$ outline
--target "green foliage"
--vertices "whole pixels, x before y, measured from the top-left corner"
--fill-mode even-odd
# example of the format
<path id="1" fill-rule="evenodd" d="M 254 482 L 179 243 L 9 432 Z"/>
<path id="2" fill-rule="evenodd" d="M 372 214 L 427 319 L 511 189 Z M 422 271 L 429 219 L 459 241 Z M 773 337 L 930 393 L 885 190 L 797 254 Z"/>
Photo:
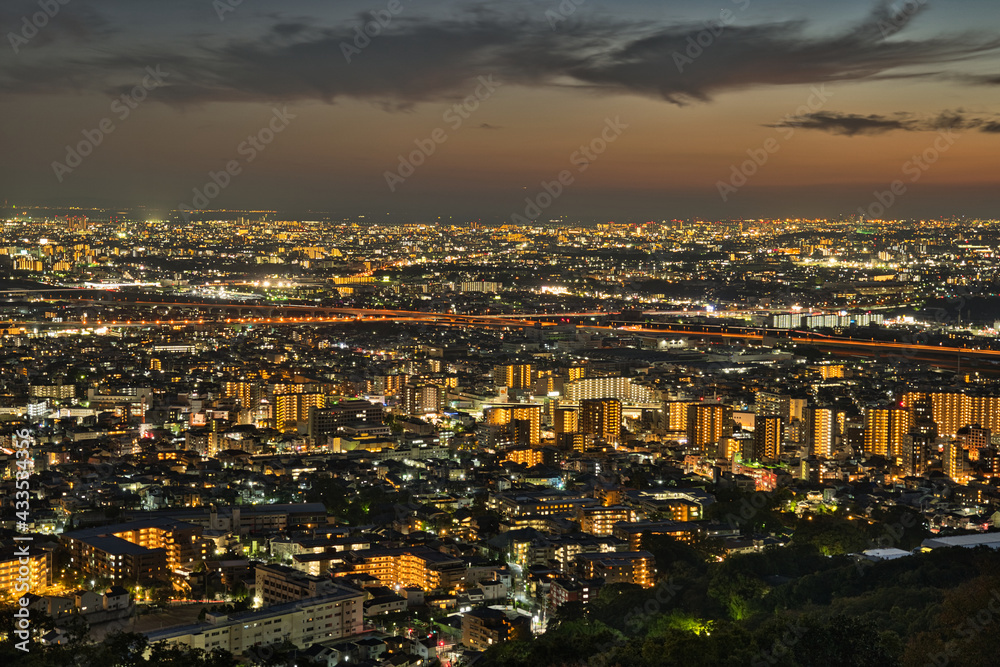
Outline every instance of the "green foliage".
<path id="1" fill-rule="evenodd" d="M 530 642 L 507 642 L 491 648 L 485 653 L 483 661 L 477 664 L 487 667 L 538 667 L 542 665 L 564 665 L 579 664 L 600 653 L 614 646 L 623 639 L 621 634 L 599 621 L 578 620 L 565 622 L 541 636 Z"/>
<path id="2" fill-rule="evenodd" d="M 816 667 L 832 665 L 854 667 L 922 667 L 931 664 L 995 665 L 995 649 L 989 641 L 1000 627 L 1000 553 L 985 549 L 943 549 L 891 561 L 863 564 L 845 556 L 824 556 L 818 547 L 832 543 L 827 534 L 845 531 L 842 518 L 839 522 L 807 527 L 800 535 L 820 537 L 755 554 L 737 555 L 719 563 L 702 561 L 690 546 L 655 538 L 648 543 L 658 556 L 658 567 L 673 571 L 667 588 L 642 589 L 624 585 L 607 586 L 585 609 L 562 609 L 546 634 L 531 641 L 505 644 L 489 649 L 482 664 L 488 667 L 558 667 L 587 664 L 608 667 L 695 667 L 738 666 Z"/>
<path id="3" fill-rule="evenodd" d="M 713 577 L 709 586 L 709 595 L 720 603 L 727 611 L 729 616 L 732 620 L 739 621 L 748 617 L 756 604 L 768 591 L 767 585 L 760 579 L 754 576 L 741 573 L 729 574 L 721 573 L 720 576 Z"/>
<path id="4" fill-rule="evenodd" d="M 57 646 L 46 646 L 32 642 L 28 654 L 16 649 L 11 641 L 0 642 L 0 664 L 30 667 L 65 667 L 69 665 L 103 665 L 112 667 L 237 667 L 238 662 L 229 652 L 218 650 L 208 652 L 204 650 L 158 644 L 150 646 L 146 636 L 138 633 L 114 633 L 100 643 L 92 644 L 78 638 L 65 645 Z"/>
<path id="5" fill-rule="evenodd" d="M 811 545 L 825 555 L 835 555 L 860 552 L 870 548 L 870 541 L 865 532 L 853 521 L 843 519 L 836 516 L 823 514 L 824 515 L 810 515 L 808 519 L 799 521 L 793 536 L 793 540 L 796 544 Z"/>
<path id="6" fill-rule="evenodd" d="M 307 502 L 322 502 L 330 515 L 334 516 L 349 525 L 357 525 L 368 523 L 373 515 L 379 512 L 391 512 L 392 501 L 403 501 L 402 494 L 388 494 L 379 488 L 362 488 L 358 490 L 350 489 L 341 480 L 324 478 L 318 478 L 311 481 L 312 485 L 306 496 Z"/>

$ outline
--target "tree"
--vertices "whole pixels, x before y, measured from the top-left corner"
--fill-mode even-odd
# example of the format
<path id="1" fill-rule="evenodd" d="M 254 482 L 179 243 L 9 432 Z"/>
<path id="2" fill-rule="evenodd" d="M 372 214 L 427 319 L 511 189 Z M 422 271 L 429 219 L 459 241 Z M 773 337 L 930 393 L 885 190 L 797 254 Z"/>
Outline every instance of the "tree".
<path id="1" fill-rule="evenodd" d="M 869 541 L 862 530 L 852 521 L 845 520 L 832 515 L 810 515 L 806 519 L 800 520 L 793 534 L 793 542 L 799 544 L 810 544 L 814 546 L 824 555 L 834 555 L 860 552 L 868 548 Z"/>

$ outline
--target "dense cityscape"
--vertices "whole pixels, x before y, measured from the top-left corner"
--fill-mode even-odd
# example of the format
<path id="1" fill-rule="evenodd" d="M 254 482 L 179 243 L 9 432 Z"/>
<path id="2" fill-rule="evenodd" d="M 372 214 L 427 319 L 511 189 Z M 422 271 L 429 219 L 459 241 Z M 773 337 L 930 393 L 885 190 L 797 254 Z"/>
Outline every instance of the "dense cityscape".
<path id="1" fill-rule="evenodd" d="M 248 664 L 533 665 L 576 659 L 603 664 L 701 664 L 723 651 L 739 664 L 810 664 L 799 640 L 834 643 L 893 664 L 922 664 L 927 652 L 953 650 L 975 665 L 979 642 L 956 643 L 926 604 L 971 604 L 968 587 L 989 576 L 1000 536 L 1000 400 L 996 221 L 673 220 L 641 224 L 379 225 L 356 221 L 285 221 L 275 212 L 218 212 L 219 218 L 181 227 L 130 210 L 9 211 L 0 240 L 4 286 L 0 380 L 4 471 L 2 588 L 32 619 L 25 638 L 50 651 L 92 651 L 94 659 L 122 661 L 119 651 L 148 652 L 151 664 Z M 956 562 L 957 572 L 941 580 L 920 572 Z M 928 591 L 899 593 L 908 576 Z M 924 620 L 894 620 L 919 609 Z M 651 643 L 665 654 L 643 659 Z"/>
<path id="2" fill-rule="evenodd" d="M 0 7 L 0 667 L 995 667 L 1000 616 L 1000 19 L 997 0 L 178 0 L 2 0 Z"/>

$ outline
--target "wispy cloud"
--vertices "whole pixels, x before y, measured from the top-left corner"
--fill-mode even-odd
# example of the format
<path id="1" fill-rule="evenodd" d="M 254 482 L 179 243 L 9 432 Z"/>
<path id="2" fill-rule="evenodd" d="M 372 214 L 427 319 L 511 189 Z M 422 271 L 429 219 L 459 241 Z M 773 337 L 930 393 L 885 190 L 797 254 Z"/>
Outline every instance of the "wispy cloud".
<path id="1" fill-rule="evenodd" d="M 895 131 L 918 132 L 940 131 L 949 129 L 975 130 L 987 133 L 1000 133 L 1000 118 L 994 116 L 990 117 L 972 116 L 961 110 L 943 112 L 935 116 L 923 116 L 907 113 L 899 113 L 891 115 L 861 115 L 830 111 L 824 111 L 791 117 L 767 126 L 818 130 L 844 136 L 877 135 Z"/>
<path id="2" fill-rule="evenodd" d="M 112 91 L 136 67 L 157 63 L 171 73 L 171 84 L 155 91 L 162 102 L 179 105 L 232 101 L 286 101 L 313 100 L 330 103 L 346 97 L 376 102 L 388 109 L 405 109 L 419 102 L 458 99 L 476 77 L 490 71 L 511 84 L 536 87 L 578 87 L 598 93 L 642 95 L 680 105 L 708 101 L 721 92 L 762 86 L 862 81 L 899 77 L 938 77 L 941 69 L 1000 51 L 1000 38 L 965 34 L 906 40 L 899 35 L 919 12 L 906 15 L 893 14 L 887 3 L 880 0 L 860 23 L 838 32 L 817 36 L 811 24 L 803 21 L 729 26 L 682 72 L 673 59 L 706 29 L 703 24 L 659 25 L 624 21 L 614 24 L 583 19 L 554 33 L 546 22 L 506 16 L 479 8 L 456 20 L 400 17 L 349 63 L 343 57 L 343 45 L 355 42 L 354 24 L 329 29 L 306 21 L 276 17 L 260 37 L 162 50 L 132 43 L 100 56 L 69 61 L 39 59 L 29 66 L 17 62 L 0 68 L 0 86 L 14 94 L 89 89 Z M 888 20 L 897 34 L 886 40 L 885 25 Z"/>

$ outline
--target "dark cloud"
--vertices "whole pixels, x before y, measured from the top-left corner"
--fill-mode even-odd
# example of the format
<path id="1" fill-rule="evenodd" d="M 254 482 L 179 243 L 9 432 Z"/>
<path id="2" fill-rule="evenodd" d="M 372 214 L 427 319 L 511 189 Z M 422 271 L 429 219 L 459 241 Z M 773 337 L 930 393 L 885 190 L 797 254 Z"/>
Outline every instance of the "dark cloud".
<path id="1" fill-rule="evenodd" d="M 271 28 L 272 32 L 283 37 L 290 37 L 305 32 L 308 27 L 305 23 L 297 22 L 283 22 L 276 24 Z"/>
<path id="2" fill-rule="evenodd" d="M 58 4 L 59 10 L 49 18 L 37 2 L 18 1 L 0 6 L 0 25 L 4 28 L 0 33 L 4 37 L 2 49 L 19 55 L 51 45 L 64 45 L 68 42 L 74 44 L 98 42 L 107 39 L 120 32 L 119 28 L 103 14 L 85 3 L 77 2 Z M 36 18 L 40 13 L 46 20 Z M 11 63 L 12 69 L 17 63 Z M 26 43 L 20 41 L 26 38 Z"/>
<path id="3" fill-rule="evenodd" d="M 503 128 L 500 126 L 494 125 L 484 122 L 477 126 L 477 129 L 492 130 L 498 130 Z"/>
<path id="4" fill-rule="evenodd" d="M 922 132 L 948 130 L 976 130 L 988 133 L 1000 132 L 1000 122 L 995 118 L 986 118 L 971 116 L 961 110 L 943 112 L 937 116 L 925 117 L 904 113 L 887 116 L 875 114 L 868 116 L 830 111 L 824 111 L 798 116 L 790 116 L 777 123 L 766 126 L 818 130 L 844 136 L 869 135 L 877 135 L 895 131 Z"/>
<path id="5" fill-rule="evenodd" d="M 818 112 L 802 116 L 795 116 L 768 127 L 787 127 L 807 129 L 815 129 L 849 136 L 871 134 L 880 134 L 894 130 L 907 129 L 906 120 L 876 115 L 865 116 L 835 112 Z"/>
<path id="6" fill-rule="evenodd" d="M 939 72 L 920 70 L 965 61 L 1000 50 L 1000 39 L 969 35 L 903 40 L 898 35 L 918 13 L 895 13 L 881 0 L 862 22 L 838 33 L 816 36 L 805 22 L 715 26 L 715 33 L 704 24 L 661 26 L 647 24 L 578 21 L 553 32 L 547 22 L 499 16 L 480 7 L 455 21 L 398 17 L 368 43 L 355 31 L 369 16 L 337 29 L 317 27 L 301 20 L 278 19 L 261 39 L 178 46 L 174 52 L 157 52 L 137 45 L 85 62 L 64 62 L 46 71 L 44 79 L 28 81 L 12 67 L 0 68 L 0 86 L 22 93 L 90 85 L 113 91 L 128 83 L 127 73 L 155 63 L 174 73 L 168 85 L 154 91 L 152 97 L 177 105 L 224 101 L 333 101 L 343 97 L 370 100 L 390 110 L 408 109 L 418 102 L 461 98 L 468 95 L 478 76 L 492 74 L 506 84 L 584 88 L 598 93 L 637 94 L 680 104 L 709 100 L 719 92 L 756 86 L 861 81 L 899 77 L 939 76 Z"/>

